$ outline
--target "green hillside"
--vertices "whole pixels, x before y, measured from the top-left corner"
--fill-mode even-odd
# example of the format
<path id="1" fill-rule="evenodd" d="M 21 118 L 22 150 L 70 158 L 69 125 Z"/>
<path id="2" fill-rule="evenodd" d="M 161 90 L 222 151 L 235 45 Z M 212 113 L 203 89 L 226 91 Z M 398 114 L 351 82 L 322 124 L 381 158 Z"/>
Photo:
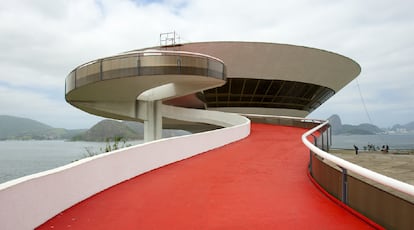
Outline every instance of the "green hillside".
<path id="1" fill-rule="evenodd" d="M 0 115 L 0 139 L 7 139 L 24 135 L 31 135 L 35 133 L 44 132 L 50 129 L 52 129 L 52 127 L 36 121 L 30 119 L 10 116 L 4 115 Z"/>
<path id="2" fill-rule="evenodd" d="M 144 125 L 138 122 L 126 121 L 122 122 L 108 119 L 100 121 L 91 128 L 87 130 L 83 129 L 77 130 L 69 130 L 61 128 L 55 128 L 37 121 L 31 119 L 4 115 L 0 115 L 0 140 L 50 140 L 63 139 L 77 141 L 112 141 L 116 138 L 122 138 L 125 140 L 139 140 L 144 139 Z M 168 137 L 188 134 L 189 133 L 181 130 L 163 130 L 163 137 Z"/>
<path id="3" fill-rule="evenodd" d="M 60 139 L 69 139 L 73 136 L 85 130 L 68 130 L 60 128 L 54 128 L 50 126 L 37 121 L 31 119 L 12 116 L 4 115 L 0 115 L 0 140 L 8 140 L 12 139 L 23 140 L 31 140 Z"/>
<path id="4" fill-rule="evenodd" d="M 117 137 L 121 137 L 128 140 L 143 139 L 143 129 L 133 129 L 139 126 L 138 123 L 133 125 L 131 124 L 127 125 L 125 122 L 121 122 L 113 120 L 106 119 L 101 121 L 88 130 L 72 138 L 72 140 L 79 141 L 77 140 L 88 141 L 102 141 L 113 140 Z"/>
<path id="5" fill-rule="evenodd" d="M 72 140 L 77 141 L 114 141 L 115 138 L 121 138 L 125 140 L 140 140 L 144 139 L 144 127 L 143 123 L 130 121 L 118 121 L 106 119 L 101 121 L 95 125 L 90 129 L 72 138 Z M 189 132 L 181 130 L 170 130 L 164 129 L 162 136 L 167 137 L 179 136 L 189 134 Z"/>

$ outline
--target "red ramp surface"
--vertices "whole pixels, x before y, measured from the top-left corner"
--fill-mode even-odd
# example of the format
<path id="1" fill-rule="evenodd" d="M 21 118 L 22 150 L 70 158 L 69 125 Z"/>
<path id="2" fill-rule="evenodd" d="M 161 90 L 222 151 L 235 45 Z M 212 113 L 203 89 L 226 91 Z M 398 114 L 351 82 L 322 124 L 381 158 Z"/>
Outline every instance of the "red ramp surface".
<path id="1" fill-rule="evenodd" d="M 252 132 L 248 138 L 176 163 L 152 171 L 112 187 L 72 207 L 44 223 L 39 229 L 211 229 L 373 229 L 368 224 L 330 200 L 314 186 L 307 176 L 307 166 L 309 158 L 309 152 L 301 142 L 301 135 L 307 130 L 299 128 L 261 124 L 252 124 Z"/>

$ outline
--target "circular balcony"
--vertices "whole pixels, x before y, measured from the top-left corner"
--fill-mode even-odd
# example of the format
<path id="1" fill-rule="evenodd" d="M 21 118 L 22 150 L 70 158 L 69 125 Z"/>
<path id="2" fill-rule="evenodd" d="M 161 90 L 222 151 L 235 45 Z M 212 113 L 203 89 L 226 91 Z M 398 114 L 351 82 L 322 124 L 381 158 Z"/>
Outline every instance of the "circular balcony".
<path id="1" fill-rule="evenodd" d="M 87 112 L 100 116 L 118 119 L 136 120 L 137 116 L 137 100 L 166 100 L 195 93 L 225 84 L 226 70 L 224 63 L 220 60 L 214 57 L 193 52 L 149 50 L 125 53 L 92 61 L 77 67 L 67 76 L 65 89 L 67 102 Z"/>

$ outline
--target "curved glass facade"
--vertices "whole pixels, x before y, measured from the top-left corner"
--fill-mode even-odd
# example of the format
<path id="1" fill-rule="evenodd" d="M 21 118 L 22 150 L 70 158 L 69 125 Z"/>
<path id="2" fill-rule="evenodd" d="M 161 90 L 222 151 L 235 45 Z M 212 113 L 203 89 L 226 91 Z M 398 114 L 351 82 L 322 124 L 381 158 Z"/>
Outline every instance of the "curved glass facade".
<path id="1" fill-rule="evenodd" d="M 226 84 L 220 87 L 204 91 L 204 100 L 208 107 L 250 107 L 273 108 L 277 108 L 303 110 L 310 112 L 318 107 L 335 93 L 332 89 L 323 86 L 307 83 L 293 81 L 277 80 L 254 79 L 242 78 L 228 78 Z"/>

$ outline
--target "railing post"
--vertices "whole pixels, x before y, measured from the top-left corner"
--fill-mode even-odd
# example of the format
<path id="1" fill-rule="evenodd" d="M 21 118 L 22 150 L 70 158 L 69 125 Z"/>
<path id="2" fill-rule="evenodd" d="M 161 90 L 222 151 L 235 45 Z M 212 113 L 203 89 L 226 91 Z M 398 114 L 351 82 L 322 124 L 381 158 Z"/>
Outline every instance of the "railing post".
<path id="1" fill-rule="evenodd" d="M 141 75 L 140 71 L 141 67 L 141 59 L 139 54 L 137 57 L 137 75 L 140 76 Z"/>
<path id="2" fill-rule="evenodd" d="M 310 155 L 309 153 L 310 157 L 309 162 L 308 168 L 309 167 L 308 169 L 311 176 L 313 177 L 312 166 L 312 154 L 313 154 L 311 150 L 310 151 Z"/>
<path id="3" fill-rule="evenodd" d="M 313 136 L 314 141 L 314 145 L 317 146 L 317 137 L 315 135 L 311 134 L 312 138 Z"/>
<path id="4" fill-rule="evenodd" d="M 332 144 L 332 132 L 331 127 L 329 124 L 327 131 L 328 129 L 327 133 L 328 131 L 327 135 L 328 143 L 327 148 L 327 152 L 329 152 L 331 144 Z"/>
<path id="5" fill-rule="evenodd" d="M 103 62 L 101 58 L 99 61 L 99 69 L 100 67 L 99 74 L 99 79 L 102 80 L 103 80 L 103 66 L 102 62 Z"/>
<path id="6" fill-rule="evenodd" d="M 314 175 L 312 173 L 312 154 L 313 154 L 312 150 L 309 150 L 310 153 L 309 166 L 308 165 L 309 169 L 310 175 Z M 313 136 L 314 141 L 314 145 L 317 146 L 317 137 L 315 135 L 311 134 L 312 138 Z"/>
<path id="7" fill-rule="evenodd" d="M 321 145 L 321 149 L 324 150 L 325 150 L 324 145 L 324 141 L 325 143 L 324 139 L 325 131 L 323 131 L 320 136 L 321 136 L 321 143 L 322 141 Z"/>
<path id="8" fill-rule="evenodd" d="M 341 167 L 342 171 L 342 201 L 344 204 L 348 204 L 348 194 L 347 177 L 347 169 Z"/>

